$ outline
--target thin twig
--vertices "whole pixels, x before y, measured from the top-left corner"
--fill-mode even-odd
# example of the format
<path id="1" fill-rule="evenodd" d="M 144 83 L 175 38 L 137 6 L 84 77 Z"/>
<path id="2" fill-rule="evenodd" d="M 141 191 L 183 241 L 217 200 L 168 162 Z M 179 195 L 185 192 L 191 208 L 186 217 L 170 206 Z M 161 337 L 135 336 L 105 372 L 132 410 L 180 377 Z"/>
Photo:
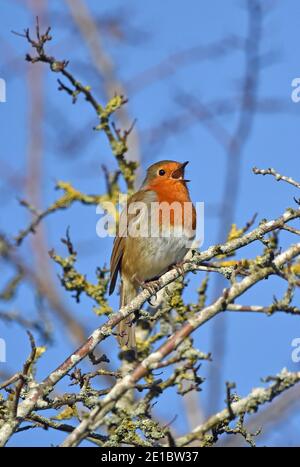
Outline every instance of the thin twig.
<path id="1" fill-rule="evenodd" d="M 260 169 L 256 167 L 255 167 L 252 169 L 254 174 L 265 175 L 271 175 L 275 177 L 277 181 L 283 180 L 284 181 L 294 186 L 299 189 L 300 189 L 300 183 L 296 181 L 292 178 L 284 175 L 282 175 L 274 169 L 272 168 L 264 169 Z"/>

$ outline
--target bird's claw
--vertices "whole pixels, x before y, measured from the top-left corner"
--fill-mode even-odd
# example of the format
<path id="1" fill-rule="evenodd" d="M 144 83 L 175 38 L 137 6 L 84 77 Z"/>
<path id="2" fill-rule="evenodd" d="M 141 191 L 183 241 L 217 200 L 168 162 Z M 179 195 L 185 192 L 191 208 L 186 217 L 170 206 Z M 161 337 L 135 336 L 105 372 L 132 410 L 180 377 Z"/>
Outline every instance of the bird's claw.
<path id="1" fill-rule="evenodd" d="M 149 304 L 153 307 L 153 303 L 151 303 L 151 299 L 154 298 L 155 301 L 157 298 L 157 293 L 160 287 L 159 282 L 158 280 L 151 280 L 153 281 L 145 282 L 140 282 L 139 284 L 143 290 L 147 290 L 151 295 L 151 296 L 148 300 Z"/>
<path id="2" fill-rule="evenodd" d="M 179 262 L 181 263 L 177 263 L 173 265 L 173 269 L 174 267 L 178 273 L 178 274 L 183 276 L 185 273 L 184 266 L 185 262 Z"/>

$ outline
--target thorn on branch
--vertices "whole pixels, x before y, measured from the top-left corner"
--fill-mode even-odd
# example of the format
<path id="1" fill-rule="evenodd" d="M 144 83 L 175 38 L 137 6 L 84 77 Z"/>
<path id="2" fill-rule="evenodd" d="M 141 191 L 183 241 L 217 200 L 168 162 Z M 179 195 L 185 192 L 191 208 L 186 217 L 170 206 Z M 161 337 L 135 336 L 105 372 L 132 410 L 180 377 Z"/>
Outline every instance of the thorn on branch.
<path id="1" fill-rule="evenodd" d="M 67 246 L 68 251 L 70 255 L 77 255 L 77 253 L 74 248 L 70 238 L 70 226 L 68 226 L 66 232 L 66 238 L 62 238 L 61 241 L 61 242 Z"/>

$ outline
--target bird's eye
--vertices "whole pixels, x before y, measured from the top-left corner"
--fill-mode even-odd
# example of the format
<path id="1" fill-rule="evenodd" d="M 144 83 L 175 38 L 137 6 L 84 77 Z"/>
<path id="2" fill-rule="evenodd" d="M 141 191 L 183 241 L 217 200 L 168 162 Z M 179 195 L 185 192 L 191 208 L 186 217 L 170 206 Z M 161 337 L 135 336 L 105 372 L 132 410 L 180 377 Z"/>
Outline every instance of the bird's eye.
<path id="1" fill-rule="evenodd" d="M 164 173 L 166 173 L 164 169 L 160 169 L 159 171 L 159 175 L 162 176 L 166 174 Z"/>

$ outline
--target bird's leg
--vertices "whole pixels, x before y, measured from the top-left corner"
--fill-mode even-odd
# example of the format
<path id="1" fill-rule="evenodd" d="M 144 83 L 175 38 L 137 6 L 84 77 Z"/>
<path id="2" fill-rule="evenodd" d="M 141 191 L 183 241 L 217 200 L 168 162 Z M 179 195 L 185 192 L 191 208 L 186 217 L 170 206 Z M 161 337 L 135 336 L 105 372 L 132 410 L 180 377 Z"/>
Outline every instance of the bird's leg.
<path id="1" fill-rule="evenodd" d="M 150 293 L 152 297 L 150 297 L 148 301 L 151 306 L 153 306 L 153 304 L 151 302 L 151 298 L 157 299 L 157 292 L 159 289 L 159 280 L 143 281 L 139 280 L 135 275 L 135 280 L 141 288 L 146 290 Z"/>
<path id="2" fill-rule="evenodd" d="M 170 266 L 169 270 L 175 268 L 179 275 L 180 275 L 184 276 L 185 272 L 184 268 L 184 264 L 187 262 L 184 260 L 183 261 L 176 263 L 171 266 Z"/>
<path id="3" fill-rule="evenodd" d="M 152 296 L 148 299 L 148 304 L 149 302 L 150 306 L 155 306 L 155 302 L 157 299 L 157 292 L 159 289 L 159 280 L 151 280 L 153 281 L 145 282 L 143 288 L 144 288 L 150 292 Z M 152 299 L 154 299 L 154 303 L 153 304 Z"/>

